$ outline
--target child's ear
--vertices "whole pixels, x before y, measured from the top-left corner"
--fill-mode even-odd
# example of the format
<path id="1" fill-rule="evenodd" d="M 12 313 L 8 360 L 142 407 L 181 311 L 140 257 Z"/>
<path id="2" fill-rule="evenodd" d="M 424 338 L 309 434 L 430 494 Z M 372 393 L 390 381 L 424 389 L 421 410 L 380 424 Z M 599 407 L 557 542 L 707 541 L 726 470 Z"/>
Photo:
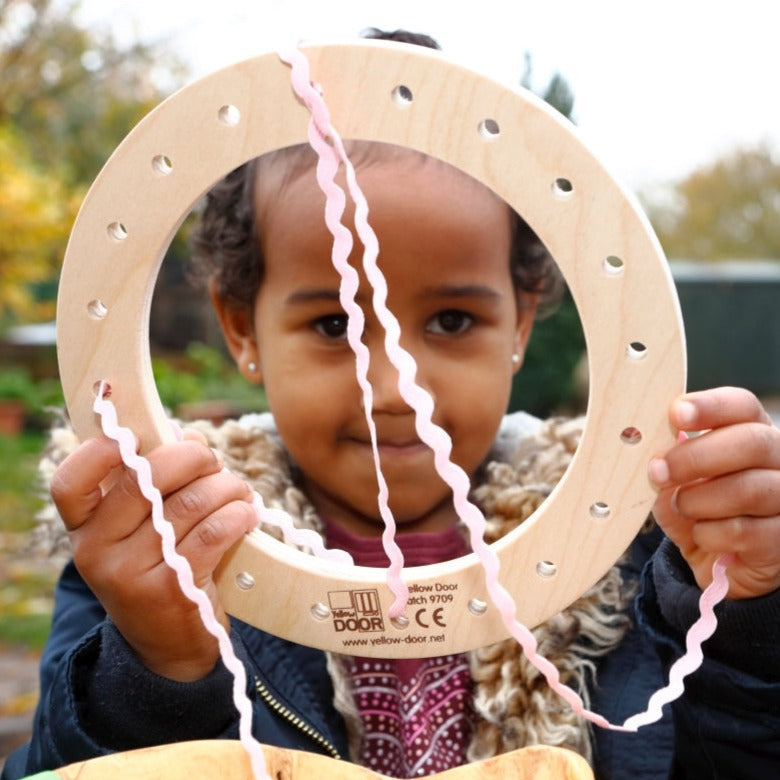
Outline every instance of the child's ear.
<path id="1" fill-rule="evenodd" d="M 513 367 L 515 374 L 522 365 L 528 343 L 530 339 L 537 311 L 539 300 L 539 295 L 526 293 L 518 293 L 517 308 L 517 319 L 514 342 Z"/>
<path id="2" fill-rule="evenodd" d="M 213 306 L 220 324 L 226 344 L 242 375 L 251 382 L 258 384 L 262 383 L 262 374 L 260 368 L 259 352 L 255 332 L 252 309 L 245 307 L 229 306 L 217 293 L 216 286 L 212 280 L 209 285 L 209 292 Z"/>

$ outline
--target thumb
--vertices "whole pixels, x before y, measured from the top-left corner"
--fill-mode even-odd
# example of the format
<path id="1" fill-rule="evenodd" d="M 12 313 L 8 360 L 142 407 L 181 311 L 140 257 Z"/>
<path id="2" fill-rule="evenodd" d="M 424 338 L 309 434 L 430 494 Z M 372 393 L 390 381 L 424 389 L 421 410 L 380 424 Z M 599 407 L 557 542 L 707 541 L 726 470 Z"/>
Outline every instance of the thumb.
<path id="1" fill-rule="evenodd" d="M 73 531 L 85 522 L 97 508 L 104 494 L 100 484 L 122 463 L 118 445 L 106 437 L 101 436 L 84 442 L 61 463 L 55 472 L 50 485 L 50 493 L 68 531 Z"/>
<path id="2" fill-rule="evenodd" d="M 669 539 L 675 543 L 686 558 L 696 546 L 693 537 L 694 520 L 681 515 L 677 509 L 676 502 L 677 486 L 669 486 L 659 490 L 653 509 L 653 515 L 659 525 Z"/>

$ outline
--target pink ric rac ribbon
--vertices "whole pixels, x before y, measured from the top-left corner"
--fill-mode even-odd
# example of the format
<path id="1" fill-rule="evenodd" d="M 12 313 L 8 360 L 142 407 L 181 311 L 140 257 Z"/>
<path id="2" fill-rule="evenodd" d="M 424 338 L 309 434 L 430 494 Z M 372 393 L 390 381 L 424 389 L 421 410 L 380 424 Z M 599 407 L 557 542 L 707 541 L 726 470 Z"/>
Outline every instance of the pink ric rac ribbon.
<path id="1" fill-rule="evenodd" d="M 210 600 L 203 590 L 195 585 L 192 570 L 187 559 L 176 551 L 175 533 L 172 524 L 164 517 L 162 493 L 153 485 L 150 463 L 145 458 L 137 454 L 135 438 L 130 430 L 118 424 L 116 410 L 112 402 L 104 397 L 105 382 L 101 382 L 92 408 L 100 419 L 102 429 L 106 436 L 118 443 L 123 463 L 137 474 L 139 489 L 151 505 L 151 514 L 153 526 L 161 538 L 164 562 L 174 571 L 183 594 L 196 605 L 205 628 L 217 639 L 220 654 L 224 664 L 233 676 L 232 697 L 239 714 L 239 738 L 249 756 L 254 776 L 265 779 L 269 778 L 261 746 L 254 738 L 251 731 L 252 719 L 252 705 L 246 693 L 247 681 L 245 668 L 235 654 L 227 632 L 217 619 Z"/>
<path id="2" fill-rule="evenodd" d="M 293 88 L 311 112 L 311 118 L 308 124 L 308 141 L 318 156 L 316 171 L 317 182 L 326 196 L 325 217 L 326 226 L 333 236 L 332 261 L 340 276 L 339 300 L 347 316 L 347 340 L 355 355 L 356 377 L 363 396 L 363 403 L 378 484 L 378 506 L 384 525 L 382 542 L 389 561 L 387 583 L 396 598 L 389 611 L 391 619 L 402 619 L 409 596 L 408 586 L 401 578 L 404 562 L 403 554 L 395 541 L 396 524 L 388 503 L 389 492 L 380 464 L 376 428 L 372 415 L 373 401 L 373 390 L 368 378 L 369 350 L 361 340 L 365 322 L 363 311 L 355 300 L 359 285 L 358 274 L 348 261 L 353 245 L 352 233 L 341 221 L 346 205 L 346 194 L 334 181 L 341 161 L 347 166 L 348 175 L 351 179 L 350 192 L 354 196 L 354 172 L 346 154 L 340 137 L 331 125 L 328 110 L 320 95 L 310 81 L 308 61 L 298 50 L 294 49 L 287 53 L 279 53 L 280 59 L 291 65 L 291 80 Z M 398 323 L 385 307 L 379 291 L 383 289 L 386 298 L 387 288 L 380 273 L 376 281 L 372 281 L 375 311 L 390 315 L 400 336 Z M 362 213 L 357 217 L 367 229 L 367 205 L 363 197 L 357 207 Z M 393 326 L 379 318 L 386 330 Z M 358 230 L 361 240 L 365 242 L 364 235 Z M 374 258 L 379 253 L 377 244 Z"/>
<path id="3" fill-rule="evenodd" d="M 325 548 L 321 534 L 311 529 L 298 528 L 294 524 L 292 518 L 289 514 L 281 510 L 266 507 L 260 494 L 256 490 L 254 493 L 253 506 L 260 522 L 277 527 L 281 529 L 285 543 L 301 547 L 308 547 L 314 556 L 322 559 L 331 561 L 338 564 L 350 566 L 354 565 L 354 560 L 348 552 L 335 548 Z"/>
<path id="4" fill-rule="evenodd" d="M 400 617 L 405 609 L 409 591 L 400 576 L 404 561 L 394 539 L 395 525 L 387 504 L 387 487 L 381 472 L 371 411 L 372 390 L 367 378 L 369 353 L 360 340 L 365 317 L 355 300 L 358 282 L 356 272 L 346 261 L 352 247 L 351 233 L 340 221 L 345 205 L 345 193 L 334 181 L 340 163 L 344 165 L 349 193 L 355 204 L 355 230 L 364 246 L 363 270 L 373 290 L 372 301 L 376 315 L 385 330 L 385 348 L 388 358 L 399 372 L 398 391 L 415 414 L 418 435 L 433 451 L 437 472 L 452 490 L 455 508 L 469 530 L 471 545 L 484 570 L 488 594 L 511 635 L 517 640 L 530 663 L 542 673 L 550 685 L 579 715 L 601 727 L 621 731 L 634 731 L 661 718 L 663 705 L 679 697 L 683 691 L 683 679 L 700 666 L 703 656 L 700 645 L 715 631 L 717 621 L 712 608 L 726 596 L 728 588 L 726 570 L 732 556 L 721 556 L 713 566 L 713 581 L 703 592 L 700 601 L 700 617 L 689 630 L 686 639 L 686 653 L 670 668 L 669 684 L 651 696 L 646 711 L 630 717 L 621 725 L 612 724 L 606 718 L 585 708 L 584 702 L 575 691 L 561 682 L 557 669 L 537 652 L 537 643 L 531 631 L 516 619 L 516 606 L 512 597 L 499 581 L 499 560 L 493 549 L 484 541 L 485 519 L 478 507 L 469 500 L 470 482 L 467 474 L 450 459 L 452 444 L 449 435 L 432 421 L 433 398 L 414 381 L 417 367 L 412 356 L 400 346 L 400 325 L 386 305 L 387 289 L 386 280 L 377 265 L 378 240 L 367 219 L 368 206 L 338 133 L 331 123 L 329 112 L 319 89 L 312 85 L 308 61 L 298 49 L 279 53 L 281 60 L 291 66 L 291 85 L 311 113 L 308 131 L 309 142 L 318 155 L 317 180 L 326 197 L 326 223 L 334 236 L 333 263 L 342 276 L 341 303 L 348 318 L 348 340 L 355 353 L 357 378 L 362 391 L 380 488 L 379 507 L 386 526 L 382 539 L 390 562 L 386 580 L 396 598 L 390 610 L 390 617 Z"/>

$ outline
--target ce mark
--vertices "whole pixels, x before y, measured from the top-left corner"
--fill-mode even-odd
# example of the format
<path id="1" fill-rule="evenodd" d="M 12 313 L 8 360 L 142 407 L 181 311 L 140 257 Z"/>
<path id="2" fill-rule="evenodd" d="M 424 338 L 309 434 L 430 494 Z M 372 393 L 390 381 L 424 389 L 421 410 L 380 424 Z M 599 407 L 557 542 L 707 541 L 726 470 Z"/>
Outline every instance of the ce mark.
<path id="1" fill-rule="evenodd" d="M 424 618 L 429 608 L 420 608 L 415 613 L 415 619 L 418 625 L 423 628 L 430 628 L 430 623 L 425 622 Z M 431 614 L 431 618 L 436 625 L 440 627 L 446 627 L 446 624 L 443 619 L 443 607 L 438 607 Z"/>

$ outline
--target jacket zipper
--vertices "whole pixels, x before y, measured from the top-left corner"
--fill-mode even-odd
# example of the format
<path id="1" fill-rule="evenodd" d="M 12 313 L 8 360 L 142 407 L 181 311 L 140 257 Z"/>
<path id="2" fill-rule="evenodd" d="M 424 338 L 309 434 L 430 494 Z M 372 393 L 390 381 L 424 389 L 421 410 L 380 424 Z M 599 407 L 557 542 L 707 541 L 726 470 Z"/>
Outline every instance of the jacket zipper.
<path id="1" fill-rule="evenodd" d="M 332 743 L 274 697 L 259 677 L 255 676 L 255 688 L 257 693 L 273 711 L 328 752 L 334 758 L 338 759 L 342 758 L 338 751 Z"/>

